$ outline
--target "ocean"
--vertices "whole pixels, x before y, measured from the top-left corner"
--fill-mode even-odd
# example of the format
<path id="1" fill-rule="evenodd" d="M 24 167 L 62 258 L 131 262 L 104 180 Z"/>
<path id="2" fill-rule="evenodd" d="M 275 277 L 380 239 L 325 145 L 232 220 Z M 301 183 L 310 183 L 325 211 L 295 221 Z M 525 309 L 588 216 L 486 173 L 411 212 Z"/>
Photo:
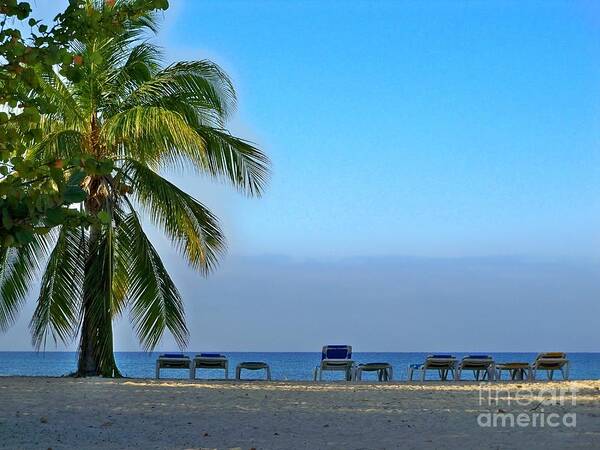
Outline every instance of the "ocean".
<path id="1" fill-rule="evenodd" d="M 76 352 L 0 352 L 0 376 L 62 376 L 73 372 L 76 367 Z M 266 353 L 254 352 L 223 352 L 230 360 L 230 379 L 234 376 L 235 366 L 241 361 L 265 361 L 271 366 L 273 380 L 311 380 L 314 367 L 320 362 L 320 352 L 270 352 Z M 394 380 L 407 380 L 407 368 L 409 364 L 422 362 L 428 353 L 402 353 L 364 352 L 354 353 L 353 359 L 359 363 L 376 362 L 388 362 L 394 367 Z M 116 359 L 123 376 L 134 378 L 154 378 L 155 361 L 159 353 L 132 352 L 116 352 Z M 570 374 L 572 379 L 600 379 L 600 353 L 568 353 L 571 363 Z M 496 362 L 523 361 L 532 362 L 537 354 L 533 353 L 491 353 Z M 160 378 L 177 378 L 184 379 L 189 376 L 186 370 L 162 370 Z M 197 374 L 197 378 L 222 378 L 222 371 L 203 371 Z M 325 379 L 341 379 L 342 374 L 338 372 L 331 373 L 325 372 Z M 260 378 L 260 373 L 244 371 L 244 376 L 248 378 Z M 366 373 L 362 379 L 375 379 L 375 373 Z M 454 356 L 461 357 L 466 353 L 454 352 Z M 465 373 L 465 378 L 469 377 L 471 373 Z M 191 356 L 195 353 L 185 353 Z"/>

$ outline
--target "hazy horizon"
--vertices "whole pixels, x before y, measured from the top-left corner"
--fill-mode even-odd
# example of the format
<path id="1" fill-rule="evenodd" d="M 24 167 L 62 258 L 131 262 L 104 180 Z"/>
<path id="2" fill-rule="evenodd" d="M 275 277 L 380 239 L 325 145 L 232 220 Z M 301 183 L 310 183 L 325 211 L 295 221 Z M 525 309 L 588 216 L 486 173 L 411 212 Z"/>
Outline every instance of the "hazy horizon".
<path id="1" fill-rule="evenodd" d="M 215 274 L 202 282 L 171 250 L 163 254 L 185 301 L 191 337 L 187 351 L 318 351 L 324 343 L 350 343 L 356 351 L 429 352 L 433 351 L 512 352 L 533 352 L 554 350 L 587 352 L 597 350 L 596 319 L 600 311 L 597 295 L 600 290 L 600 261 L 591 262 L 555 261 L 520 257 L 444 258 L 398 257 L 349 258 L 334 260 L 310 260 L 279 256 L 229 257 Z M 16 325 L 0 339 L 0 350 L 30 351 L 27 325 L 35 303 L 29 302 Z M 140 351 L 126 316 L 115 325 L 115 351 Z M 170 337 L 166 337 L 156 351 L 177 350 Z M 57 350 L 76 350 L 76 342 L 67 348 L 60 346 Z"/>

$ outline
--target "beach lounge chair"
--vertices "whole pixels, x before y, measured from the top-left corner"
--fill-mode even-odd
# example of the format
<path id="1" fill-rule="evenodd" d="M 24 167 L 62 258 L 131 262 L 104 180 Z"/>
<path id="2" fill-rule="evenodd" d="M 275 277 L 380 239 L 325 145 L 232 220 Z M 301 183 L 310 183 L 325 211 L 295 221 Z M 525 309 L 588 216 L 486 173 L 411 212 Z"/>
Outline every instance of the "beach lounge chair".
<path id="1" fill-rule="evenodd" d="M 226 356 L 218 353 L 200 353 L 193 358 L 192 363 L 190 370 L 190 378 L 195 380 L 196 376 L 196 369 L 211 369 L 224 370 L 225 379 L 228 379 L 228 360 Z"/>
<path id="2" fill-rule="evenodd" d="M 191 364 L 190 358 L 182 353 L 166 353 L 160 355 L 156 362 L 156 379 L 160 379 L 160 369 L 183 369 L 190 370 Z"/>
<path id="3" fill-rule="evenodd" d="M 381 381 L 392 381 L 393 377 L 393 369 L 391 364 L 382 362 L 378 363 L 371 363 L 359 364 L 355 371 L 355 381 L 362 381 L 362 372 L 377 372 L 378 380 Z"/>
<path id="4" fill-rule="evenodd" d="M 456 380 L 461 380 L 462 370 L 471 370 L 476 380 L 486 380 L 493 381 L 495 374 L 495 364 L 493 358 L 488 355 L 466 355 L 458 364 L 456 370 Z"/>
<path id="5" fill-rule="evenodd" d="M 502 372 L 505 371 L 509 373 L 512 381 L 531 380 L 532 376 L 531 365 L 526 362 L 504 362 L 496 365 L 496 380 L 502 380 Z"/>
<path id="6" fill-rule="evenodd" d="M 351 359 L 352 355 L 352 347 L 348 345 L 327 345 L 322 348 L 321 361 L 319 365 L 313 370 L 313 377 L 316 382 L 317 378 L 320 382 L 324 371 L 341 371 L 345 372 L 345 377 L 346 381 L 352 381 L 354 374 L 355 362 Z"/>
<path id="7" fill-rule="evenodd" d="M 559 352 L 548 352 L 546 353 L 540 353 L 532 365 L 532 379 L 535 380 L 538 370 L 542 371 L 546 371 L 549 380 L 553 380 L 554 371 L 559 370 L 561 373 L 564 380 L 569 379 L 569 367 L 570 363 L 565 353 Z"/>
<path id="8" fill-rule="evenodd" d="M 426 371 L 431 370 L 437 371 L 441 380 L 444 381 L 448 379 L 448 374 L 451 374 L 453 379 L 454 377 L 457 361 L 455 357 L 449 354 L 434 354 L 427 356 L 423 364 L 410 364 L 408 371 L 408 377 L 410 381 L 412 381 L 414 372 L 421 372 L 421 381 L 425 381 Z"/>
<path id="9" fill-rule="evenodd" d="M 271 373 L 270 366 L 264 362 L 247 361 L 239 363 L 236 367 L 236 380 L 241 380 L 241 373 L 242 369 L 254 371 L 259 370 L 265 370 L 265 379 L 270 382 L 271 378 Z"/>

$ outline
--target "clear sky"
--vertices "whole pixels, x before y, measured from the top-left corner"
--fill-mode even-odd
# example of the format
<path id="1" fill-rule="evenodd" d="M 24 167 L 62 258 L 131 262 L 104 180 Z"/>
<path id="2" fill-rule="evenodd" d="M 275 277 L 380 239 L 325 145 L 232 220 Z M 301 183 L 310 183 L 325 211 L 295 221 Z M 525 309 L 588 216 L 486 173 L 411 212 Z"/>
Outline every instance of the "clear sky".
<path id="1" fill-rule="evenodd" d="M 172 1 L 157 40 L 164 48 L 167 61 L 212 58 L 230 73 L 239 92 L 239 111 L 230 125 L 233 132 L 257 142 L 273 159 L 273 175 L 264 199 L 245 199 L 229 189 L 186 174 L 171 174 L 171 178 L 220 214 L 229 239 L 229 253 L 221 269 L 206 281 L 188 270 L 156 232 L 156 242 L 185 297 L 192 336 L 189 350 L 317 350 L 323 343 L 348 342 L 358 350 L 598 350 L 600 296 L 600 3 L 579 1 L 414 1 L 327 2 L 315 1 Z M 32 304 L 15 327 L 0 340 L 0 349 L 30 349 L 26 328 Z M 117 325 L 117 350 L 138 349 L 124 320 Z M 59 9 L 54 3 L 37 0 L 39 9 Z M 160 349 L 171 349 L 172 341 L 167 337 Z"/>

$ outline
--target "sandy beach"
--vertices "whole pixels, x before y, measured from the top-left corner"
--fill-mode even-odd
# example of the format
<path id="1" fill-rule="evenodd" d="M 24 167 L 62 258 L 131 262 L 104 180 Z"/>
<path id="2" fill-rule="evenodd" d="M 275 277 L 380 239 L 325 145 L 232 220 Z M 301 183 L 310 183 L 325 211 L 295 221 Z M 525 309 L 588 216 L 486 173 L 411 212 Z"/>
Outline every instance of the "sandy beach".
<path id="1" fill-rule="evenodd" d="M 555 383 L 495 383 L 491 402 L 486 390 L 476 383 L 372 384 L 269 382 L 163 381 L 132 379 L 111 380 L 93 379 L 7 377 L 0 379 L 0 449 L 98 449 L 102 448 L 243 449 L 382 449 L 409 448 L 600 448 L 600 381 L 582 381 Z M 479 426 L 478 415 L 493 413 L 527 414 L 556 414 L 557 422 L 566 415 L 576 415 L 576 425 L 541 426 Z M 569 396 L 562 402 L 551 393 L 576 390 L 576 405 Z"/>

